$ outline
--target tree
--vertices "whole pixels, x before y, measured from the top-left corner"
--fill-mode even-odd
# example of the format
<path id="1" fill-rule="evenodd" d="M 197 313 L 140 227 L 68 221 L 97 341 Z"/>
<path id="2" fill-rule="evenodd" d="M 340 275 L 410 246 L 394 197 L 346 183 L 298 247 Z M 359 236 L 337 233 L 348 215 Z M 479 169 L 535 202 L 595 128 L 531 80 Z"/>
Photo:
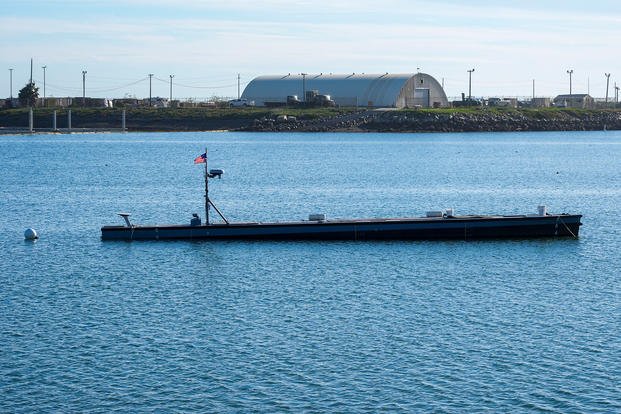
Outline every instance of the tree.
<path id="1" fill-rule="evenodd" d="M 28 82 L 19 92 L 18 97 L 19 101 L 22 106 L 35 106 L 39 94 L 38 92 L 40 88 L 36 87 L 34 82 Z"/>

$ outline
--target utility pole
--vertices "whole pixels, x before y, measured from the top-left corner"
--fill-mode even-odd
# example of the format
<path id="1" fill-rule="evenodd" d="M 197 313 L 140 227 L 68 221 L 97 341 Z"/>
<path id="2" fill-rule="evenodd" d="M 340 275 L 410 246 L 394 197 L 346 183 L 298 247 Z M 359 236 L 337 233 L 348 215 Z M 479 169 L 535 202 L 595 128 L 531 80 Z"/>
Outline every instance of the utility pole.
<path id="1" fill-rule="evenodd" d="M 532 82 L 532 98 L 534 101 L 535 97 L 535 79 L 533 79 Z"/>
<path id="2" fill-rule="evenodd" d="M 87 71 L 85 70 L 82 71 L 83 83 L 83 92 L 82 105 L 84 108 L 85 104 L 85 77 L 87 73 Z"/>
<path id="3" fill-rule="evenodd" d="M 475 70 L 474 68 L 466 71 L 469 73 L 469 98 L 468 96 L 469 102 L 471 99 L 471 84 L 472 72 L 476 71 Z"/>
<path id="4" fill-rule="evenodd" d="M 240 73 L 238 73 L 237 76 L 237 99 L 240 99 Z"/>
<path id="5" fill-rule="evenodd" d="M 620 89 L 617 85 L 615 81 L 615 87 L 614 85 L 615 93 L 615 103 L 617 103 L 618 105 L 619 89 Z"/>
<path id="6" fill-rule="evenodd" d="M 152 105 L 152 77 L 155 75 L 151 74 L 148 74 L 149 78 L 149 107 L 153 106 Z"/>
<path id="7" fill-rule="evenodd" d="M 34 83 L 33 82 L 33 60 L 31 57 L 30 73 L 30 84 Z"/>
<path id="8" fill-rule="evenodd" d="M 9 68 L 10 76 L 10 97 L 11 101 L 13 99 L 12 90 L 12 76 L 13 68 Z"/>
<path id="9" fill-rule="evenodd" d="M 303 78 L 303 102 L 306 102 L 306 88 L 305 79 L 307 75 L 307 73 L 301 73 L 301 74 Z"/>
<path id="10" fill-rule="evenodd" d="M 42 66 L 44 78 L 43 83 L 43 107 L 47 106 L 46 105 L 46 65 Z"/>
<path id="11" fill-rule="evenodd" d="M 611 74 L 609 73 L 605 73 L 606 79 L 607 77 L 606 92 L 606 96 L 605 101 L 607 104 L 608 100 L 609 84 L 609 79 Z"/>
<path id="12" fill-rule="evenodd" d="M 569 70 L 567 70 L 567 72 L 569 75 L 569 94 L 572 95 L 572 79 L 573 69 Z"/>
<path id="13" fill-rule="evenodd" d="M 172 97 L 173 81 L 174 75 L 170 74 L 172 75 L 169 75 L 170 79 L 170 93 L 169 102 L 169 106 L 172 105 Z"/>

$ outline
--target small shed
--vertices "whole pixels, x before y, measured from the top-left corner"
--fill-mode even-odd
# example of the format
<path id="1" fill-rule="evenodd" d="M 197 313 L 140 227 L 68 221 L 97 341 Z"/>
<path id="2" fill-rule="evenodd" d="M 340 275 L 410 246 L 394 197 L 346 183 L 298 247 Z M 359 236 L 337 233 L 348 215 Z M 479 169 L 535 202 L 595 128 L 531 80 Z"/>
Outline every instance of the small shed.
<path id="1" fill-rule="evenodd" d="M 536 97 L 532 99 L 532 106 L 537 108 L 550 107 L 551 105 L 551 99 L 548 97 Z"/>
<path id="2" fill-rule="evenodd" d="M 594 99 L 588 94 L 566 94 L 562 95 L 559 95 L 553 99 L 553 105 L 556 107 L 571 108 L 585 108 L 583 109 L 593 108 L 594 104 Z"/>

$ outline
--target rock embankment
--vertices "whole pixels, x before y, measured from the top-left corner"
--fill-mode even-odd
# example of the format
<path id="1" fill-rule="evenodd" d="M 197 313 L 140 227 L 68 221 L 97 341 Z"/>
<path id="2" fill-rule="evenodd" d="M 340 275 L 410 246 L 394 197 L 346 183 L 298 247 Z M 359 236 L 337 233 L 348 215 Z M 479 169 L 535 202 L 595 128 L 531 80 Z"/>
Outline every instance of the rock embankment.
<path id="1" fill-rule="evenodd" d="M 621 110 L 591 110 L 548 108 L 538 109 L 499 109 L 485 108 L 417 110 L 357 110 L 350 108 L 329 110 L 324 108 L 303 110 L 280 108 L 273 110 L 266 108 L 251 108 L 243 109 L 231 108 L 215 110 L 210 108 L 166 109 L 151 108 L 147 109 L 127 109 L 126 126 L 129 131 L 192 131 L 225 130 L 269 132 L 425 132 L 544 131 L 621 130 Z M 121 127 L 121 109 L 79 109 L 72 109 L 72 128 L 82 128 L 117 129 Z M 0 132 L 28 128 L 28 109 L 16 110 L 0 110 Z M 34 131 L 51 130 L 53 109 L 35 109 L 34 114 Z M 67 128 L 68 110 L 58 110 L 57 128 Z"/>
<path id="2" fill-rule="evenodd" d="M 375 111 L 365 111 L 351 113 L 339 114 L 330 117 L 310 118 L 298 117 L 282 115 L 275 117 L 264 117 L 260 119 L 255 119 L 252 125 L 240 129 L 245 131 L 262 132 L 358 132 L 363 131 L 364 126 L 374 120 L 377 115 Z"/>
<path id="3" fill-rule="evenodd" d="M 480 110 L 467 112 L 455 111 L 392 111 L 368 110 L 326 118 L 314 119 L 284 118 L 286 117 L 256 119 L 252 125 L 240 129 L 248 131 L 277 132 L 299 131 L 310 132 L 349 131 L 388 132 L 449 132 L 522 131 L 621 130 L 621 112 L 600 110 L 531 110 L 508 110 L 504 111 Z"/>

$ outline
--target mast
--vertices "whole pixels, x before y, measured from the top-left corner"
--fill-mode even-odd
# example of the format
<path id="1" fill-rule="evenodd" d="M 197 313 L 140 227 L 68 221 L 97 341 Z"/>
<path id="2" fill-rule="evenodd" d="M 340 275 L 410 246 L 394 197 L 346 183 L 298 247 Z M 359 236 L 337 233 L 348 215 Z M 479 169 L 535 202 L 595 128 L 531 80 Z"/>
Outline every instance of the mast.
<path id="1" fill-rule="evenodd" d="M 205 148 L 205 164 L 204 162 L 205 168 L 205 224 L 209 226 L 209 206 L 210 202 L 209 197 L 208 180 L 209 178 L 208 165 L 207 148 Z"/>
<path id="2" fill-rule="evenodd" d="M 214 208 L 214 209 L 226 224 L 229 224 L 229 222 L 215 204 L 210 200 L 209 195 L 209 189 L 208 184 L 209 178 L 221 178 L 223 171 L 219 169 L 209 170 L 208 167 L 208 156 L 207 149 L 206 147 L 204 156 L 205 172 L 204 171 L 205 177 L 205 225 L 210 225 L 209 216 L 210 206 Z"/>

